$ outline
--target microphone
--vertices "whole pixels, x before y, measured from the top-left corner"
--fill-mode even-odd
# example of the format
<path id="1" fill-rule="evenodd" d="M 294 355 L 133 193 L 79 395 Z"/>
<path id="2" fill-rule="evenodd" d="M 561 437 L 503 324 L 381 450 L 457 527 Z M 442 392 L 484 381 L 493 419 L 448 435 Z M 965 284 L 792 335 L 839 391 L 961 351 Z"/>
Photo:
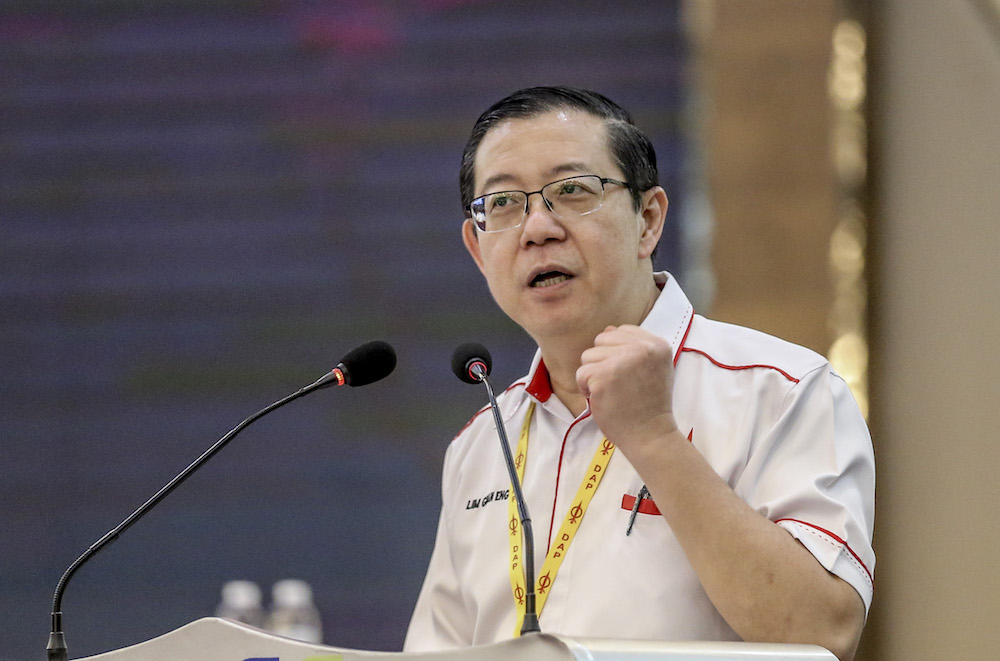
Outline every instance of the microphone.
<path id="1" fill-rule="evenodd" d="M 315 390 L 336 385 L 362 386 L 383 379 L 392 372 L 396 364 L 396 353 L 387 342 L 375 340 L 362 345 L 348 352 L 334 369 L 313 383 L 253 414 L 230 431 L 116 527 L 93 544 L 69 566 L 58 583 L 53 597 L 52 626 L 47 648 L 48 661 L 67 661 L 68 651 L 62 626 L 62 614 L 61 605 L 63 594 L 70 579 L 85 562 L 109 544 L 168 495 L 217 453 L 242 430 L 258 419 L 278 408 Z"/>
<path id="2" fill-rule="evenodd" d="M 525 604 L 525 612 L 520 635 L 533 632 L 540 632 L 536 604 L 534 561 L 534 542 L 531 522 L 516 470 L 505 429 L 491 383 L 488 378 L 492 365 L 492 359 L 489 352 L 482 344 L 469 342 L 458 346 L 452 356 L 452 370 L 461 381 L 471 384 L 483 383 L 486 387 L 507 469 L 509 474 L 515 501 L 522 526 L 525 554 L 524 570 L 526 587 Z"/>
<path id="3" fill-rule="evenodd" d="M 456 376 L 465 383 L 476 384 L 484 381 L 491 371 L 492 361 L 490 353 L 483 345 L 473 342 L 461 344 L 455 351 L 452 358 L 452 369 Z"/>
<path id="4" fill-rule="evenodd" d="M 354 387 L 363 386 L 383 379 L 393 371 L 396 365 L 396 354 L 392 347 L 386 342 L 379 340 L 373 340 L 357 347 L 346 354 L 337 366 L 330 372 L 305 389 L 309 391 L 335 385 L 340 386 L 345 384 Z"/>

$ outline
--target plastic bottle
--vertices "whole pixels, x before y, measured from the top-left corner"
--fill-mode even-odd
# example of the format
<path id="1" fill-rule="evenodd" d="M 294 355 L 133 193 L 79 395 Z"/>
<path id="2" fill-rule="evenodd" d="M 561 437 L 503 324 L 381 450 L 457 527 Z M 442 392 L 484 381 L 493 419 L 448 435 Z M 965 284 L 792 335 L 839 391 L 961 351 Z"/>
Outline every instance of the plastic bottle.
<path id="1" fill-rule="evenodd" d="M 276 582 L 272 588 L 272 606 L 267 623 L 267 629 L 277 634 L 305 642 L 322 643 L 322 626 L 321 617 L 313 602 L 311 586 L 304 581 L 296 579 L 287 579 Z"/>
<path id="2" fill-rule="evenodd" d="M 262 604 L 262 592 L 258 585 L 252 581 L 242 580 L 233 580 L 225 583 L 221 591 L 222 599 L 216 610 L 216 616 L 235 620 L 255 627 L 262 628 L 265 620 Z"/>

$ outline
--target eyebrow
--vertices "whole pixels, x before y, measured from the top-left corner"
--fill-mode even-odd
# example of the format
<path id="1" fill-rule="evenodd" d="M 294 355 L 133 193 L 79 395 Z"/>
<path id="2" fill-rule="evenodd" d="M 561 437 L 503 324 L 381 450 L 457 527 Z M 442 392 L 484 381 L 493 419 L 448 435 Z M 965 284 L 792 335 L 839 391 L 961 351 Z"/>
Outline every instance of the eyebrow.
<path id="1" fill-rule="evenodd" d="M 589 166 L 581 162 L 568 162 L 556 166 L 547 171 L 548 175 L 555 176 L 568 173 L 589 173 L 591 169 Z M 513 185 L 517 178 L 513 174 L 505 173 L 500 173 L 487 178 L 483 183 L 483 189 L 488 192 L 496 192 L 489 189 L 499 185 Z"/>

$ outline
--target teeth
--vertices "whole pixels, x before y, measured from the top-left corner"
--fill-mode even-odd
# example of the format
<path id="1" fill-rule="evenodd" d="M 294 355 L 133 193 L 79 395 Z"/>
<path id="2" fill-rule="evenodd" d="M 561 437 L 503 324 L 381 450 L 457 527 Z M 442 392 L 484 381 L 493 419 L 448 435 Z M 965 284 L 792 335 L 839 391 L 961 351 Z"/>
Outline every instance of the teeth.
<path id="1" fill-rule="evenodd" d="M 569 279 L 569 276 L 561 273 L 553 273 L 542 276 L 540 276 L 533 281 L 532 286 L 542 288 L 555 285 L 565 281 Z"/>

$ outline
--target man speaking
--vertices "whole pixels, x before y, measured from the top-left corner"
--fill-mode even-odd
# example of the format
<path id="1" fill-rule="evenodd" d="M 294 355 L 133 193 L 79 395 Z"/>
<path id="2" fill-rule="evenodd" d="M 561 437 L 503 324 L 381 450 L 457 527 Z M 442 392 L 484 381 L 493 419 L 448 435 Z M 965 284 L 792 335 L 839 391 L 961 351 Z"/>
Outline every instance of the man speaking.
<path id="1" fill-rule="evenodd" d="M 874 458 L 869 432 L 849 389 L 824 358 L 809 350 L 748 329 L 712 321 L 696 315 L 673 275 L 653 271 L 652 256 L 663 229 L 669 200 L 658 182 L 653 146 L 621 107 L 600 94 L 569 88 L 529 88 L 499 101 L 479 118 L 466 145 L 460 172 L 464 242 L 500 308 L 536 341 L 538 348 L 527 375 L 498 398 L 536 533 L 537 597 L 541 630 L 570 636 L 670 640 L 739 640 L 819 644 L 845 660 L 853 657 L 871 600 L 873 587 Z M 523 586 L 518 584 L 521 536 L 512 533 L 508 474 L 497 446 L 492 416 L 479 412 L 448 446 L 443 473 L 443 503 L 434 551 L 406 639 L 406 652 L 487 644 L 517 635 L 524 612 Z"/>

